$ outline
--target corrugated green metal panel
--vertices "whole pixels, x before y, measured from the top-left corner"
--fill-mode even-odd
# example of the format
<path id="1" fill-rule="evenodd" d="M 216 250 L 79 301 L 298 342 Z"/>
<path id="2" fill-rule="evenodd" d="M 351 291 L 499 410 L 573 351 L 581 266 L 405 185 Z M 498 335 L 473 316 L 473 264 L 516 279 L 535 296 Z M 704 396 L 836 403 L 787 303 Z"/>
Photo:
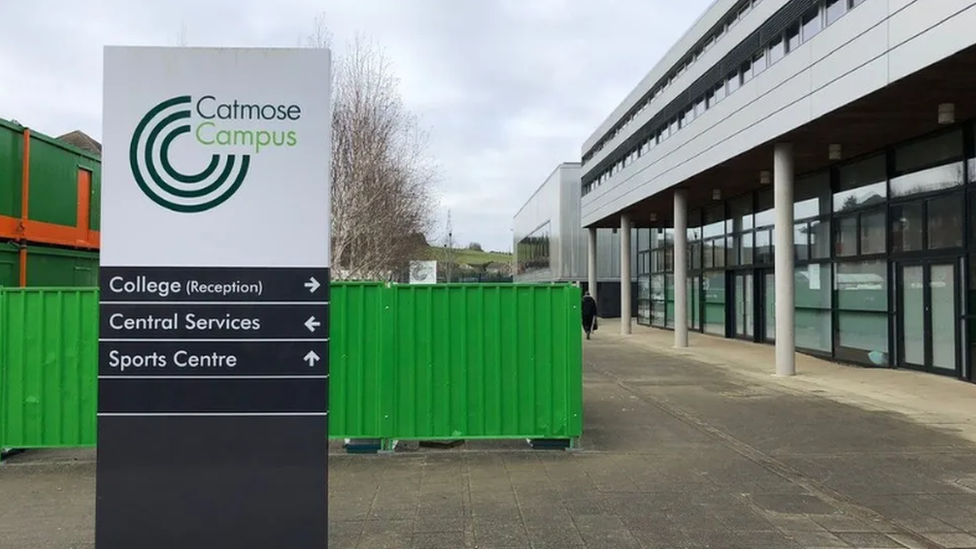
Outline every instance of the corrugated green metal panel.
<path id="1" fill-rule="evenodd" d="M 22 133 L 6 125 L 0 125 L 0 215 L 16 217 L 20 215 L 22 174 Z"/>
<path id="2" fill-rule="evenodd" d="M 30 163 L 29 217 L 33 220 L 62 225 L 75 226 L 77 221 L 77 196 L 78 158 L 62 148 L 39 139 L 31 139 Z"/>
<path id="3" fill-rule="evenodd" d="M 429 439 L 486 438 L 576 438 L 582 434 L 582 346 L 579 320 L 580 288 L 567 285 L 513 285 L 395 286 L 337 283 L 331 289 L 330 322 L 330 437 L 335 438 Z M 0 289 L 0 447 L 74 446 L 94 444 L 97 361 L 98 292 L 95 288 Z"/>
<path id="4" fill-rule="evenodd" d="M 19 247 L 9 242 L 0 242 L 0 288 L 5 287 L 19 286 Z"/>
<path id="5" fill-rule="evenodd" d="M 99 261 L 97 252 L 91 252 L 68 250 L 38 246 L 29 246 L 27 254 L 27 287 L 67 287 L 98 286 L 98 267 Z"/>
<path id="6" fill-rule="evenodd" d="M 391 428 L 390 403 L 392 397 L 393 367 L 391 359 L 389 292 L 382 284 L 333 283 L 330 292 L 330 382 L 329 399 L 330 411 L 329 434 L 331 438 L 387 438 Z"/>
<path id="7" fill-rule="evenodd" d="M 79 289 L 0 289 L 0 416 L 0 447 L 28 448 L 92 446 L 96 444 L 98 304 L 98 292 L 94 288 Z"/>
<path id="8" fill-rule="evenodd" d="M 394 287 L 396 388 L 394 415 L 394 437 L 403 439 L 520 438 L 571 438 L 581 436 L 582 418 L 581 332 L 578 320 L 581 295 L 578 287 L 567 285 L 530 286 L 526 285 L 460 285 L 452 286 L 404 286 Z"/>

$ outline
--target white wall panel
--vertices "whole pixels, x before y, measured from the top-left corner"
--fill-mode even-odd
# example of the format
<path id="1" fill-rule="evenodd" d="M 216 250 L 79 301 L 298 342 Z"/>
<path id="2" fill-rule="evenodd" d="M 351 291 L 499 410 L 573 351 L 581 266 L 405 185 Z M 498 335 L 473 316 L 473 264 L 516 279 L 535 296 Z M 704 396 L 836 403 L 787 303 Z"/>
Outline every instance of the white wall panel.
<path id="1" fill-rule="evenodd" d="M 581 220 L 584 225 L 593 223 L 792 130 L 976 43 L 976 0 L 867 0 L 850 11 L 677 133 L 582 198 Z M 749 20 L 740 30 L 748 35 L 747 27 L 757 28 L 768 15 L 785 4 L 785 0 L 769 3 L 765 0 L 760 5 L 767 14 Z M 718 59 L 736 44 L 730 41 L 708 52 Z M 650 119 L 655 109 L 646 110 L 641 118 Z M 632 132 L 641 126 L 635 122 L 628 129 Z M 627 135 L 620 135 L 614 142 L 622 142 Z M 613 148 L 607 147 L 602 154 L 611 154 Z M 755 8 L 750 16 L 760 13 Z"/>

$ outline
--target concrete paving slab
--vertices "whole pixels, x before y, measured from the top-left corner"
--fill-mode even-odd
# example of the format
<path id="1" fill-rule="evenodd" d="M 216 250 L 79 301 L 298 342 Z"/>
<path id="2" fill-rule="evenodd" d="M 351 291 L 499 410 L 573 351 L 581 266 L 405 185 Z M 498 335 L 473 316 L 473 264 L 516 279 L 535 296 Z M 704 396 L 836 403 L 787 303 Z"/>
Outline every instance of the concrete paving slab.
<path id="1" fill-rule="evenodd" d="M 943 427 L 967 422 L 950 416 L 951 405 L 935 410 L 943 426 L 932 423 L 930 414 L 905 414 L 871 403 L 861 405 L 835 381 L 796 384 L 711 363 L 601 331 L 586 346 L 584 432 L 582 452 L 532 450 L 522 441 L 475 441 L 453 448 L 423 448 L 415 443 L 401 443 L 393 455 L 347 455 L 334 443 L 330 465 L 330 548 L 399 548 L 691 548 L 706 547 L 758 549 L 831 548 L 976 547 L 976 443 Z M 93 450 L 26 452 L 0 465 L 0 549 L 92 548 L 95 475 Z M 884 399 L 892 399 L 894 384 L 885 382 Z M 830 368 L 816 372 L 823 379 L 832 375 Z"/>

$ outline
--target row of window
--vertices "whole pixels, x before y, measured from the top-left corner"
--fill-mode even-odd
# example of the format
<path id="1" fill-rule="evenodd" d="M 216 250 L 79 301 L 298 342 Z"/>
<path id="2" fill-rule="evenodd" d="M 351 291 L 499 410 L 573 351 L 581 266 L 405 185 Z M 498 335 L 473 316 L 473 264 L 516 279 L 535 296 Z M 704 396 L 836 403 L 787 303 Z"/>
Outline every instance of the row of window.
<path id="1" fill-rule="evenodd" d="M 798 178 L 794 200 L 794 258 L 801 262 L 892 253 L 898 254 L 959 248 L 965 246 L 965 191 L 976 212 L 976 190 L 963 191 L 964 184 L 976 182 L 976 150 L 966 152 L 967 132 L 976 137 L 976 126 L 969 124 L 965 127 L 953 128 L 838 167 Z M 711 208 L 689 211 L 689 269 L 694 270 L 772 263 L 775 238 L 773 199 L 773 190 L 767 187 L 759 191 L 738 196 Z M 673 228 L 638 231 L 638 250 L 649 250 L 646 260 L 639 256 L 638 272 L 668 272 L 672 270 Z M 976 223 L 972 223 L 972 243 L 976 246 Z"/>
<path id="2" fill-rule="evenodd" d="M 706 53 L 710 50 L 762 0 L 745 0 L 731 10 L 724 20 L 720 23 L 708 34 L 706 39 L 681 60 L 676 65 L 630 112 L 624 119 L 608 131 L 582 158 L 584 164 L 597 153 L 603 149 L 606 144 L 622 132 L 645 110 L 682 76 Z"/>
<path id="3" fill-rule="evenodd" d="M 647 138 L 624 154 L 610 166 L 582 185 L 582 192 L 584 196 L 608 180 L 675 134 L 781 59 L 818 34 L 824 28 L 837 20 L 865 0 L 819 0 L 781 34 L 774 37 L 764 45 L 748 60 L 708 91 L 698 97 L 683 109 L 681 113 L 660 126 Z"/>

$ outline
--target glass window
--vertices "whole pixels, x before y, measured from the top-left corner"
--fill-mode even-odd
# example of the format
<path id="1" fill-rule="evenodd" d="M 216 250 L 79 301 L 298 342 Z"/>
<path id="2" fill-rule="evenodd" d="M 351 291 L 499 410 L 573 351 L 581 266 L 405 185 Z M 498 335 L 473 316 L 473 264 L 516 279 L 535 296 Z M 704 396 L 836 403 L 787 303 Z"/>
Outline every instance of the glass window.
<path id="1" fill-rule="evenodd" d="M 917 203 L 893 207 L 891 211 L 892 252 L 904 252 L 921 251 L 923 247 L 923 228 L 922 205 Z"/>
<path id="2" fill-rule="evenodd" d="M 887 197 L 886 170 L 885 158 L 883 154 L 839 169 L 839 191 L 833 197 L 833 208 L 835 212 L 841 212 L 865 206 L 883 203 Z"/>
<path id="3" fill-rule="evenodd" d="M 740 84 L 740 75 L 738 71 L 734 71 L 727 76 L 727 90 L 728 94 L 732 94 L 739 88 Z"/>
<path id="4" fill-rule="evenodd" d="M 839 312 L 838 317 L 838 344 L 843 347 L 865 352 L 864 360 L 879 365 L 885 365 L 887 361 L 888 339 L 888 314 L 855 312 Z"/>
<path id="5" fill-rule="evenodd" d="M 703 243 L 703 269 L 709 269 L 714 267 L 714 255 L 715 241 L 707 241 Z"/>
<path id="6" fill-rule="evenodd" d="M 821 14 L 819 10 L 819 5 L 815 5 L 804 14 L 802 18 L 802 40 L 805 42 L 811 39 L 822 30 L 822 21 Z"/>
<path id="7" fill-rule="evenodd" d="M 934 137 L 915 142 L 897 149 L 895 155 L 895 169 L 898 174 L 902 174 L 961 159 L 964 155 L 963 147 L 962 130 L 960 129 Z"/>
<path id="8" fill-rule="evenodd" d="M 832 351 L 832 315 L 831 311 L 797 308 L 794 312 L 795 334 L 795 343 L 798 348 L 826 352 Z"/>
<path id="9" fill-rule="evenodd" d="M 963 203 L 959 196 L 951 195 L 930 200 L 927 204 L 927 210 L 928 248 L 933 249 L 963 247 Z"/>
<path id="10" fill-rule="evenodd" d="M 733 231 L 738 232 L 753 229 L 753 207 L 752 202 L 753 198 L 751 194 L 747 194 L 738 197 L 730 201 L 730 212 L 733 222 Z"/>
<path id="11" fill-rule="evenodd" d="M 717 268 L 725 267 L 727 265 L 726 258 L 728 251 L 731 246 L 732 238 L 720 238 L 715 241 L 715 247 L 714 266 Z"/>
<path id="12" fill-rule="evenodd" d="M 725 81 L 717 85 L 714 91 L 715 101 L 717 103 L 722 101 L 727 95 L 727 91 Z"/>
<path id="13" fill-rule="evenodd" d="M 800 178 L 796 182 L 795 190 L 794 219 L 800 220 L 829 213 L 830 209 L 830 173 L 825 171 L 814 175 Z"/>
<path id="14" fill-rule="evenodd" d="M 837 291 L 837 300 L 838 308 L 842 310 L 881 311 L 888 312 L 888 273 L 886 260 L 876 260 L 867 262 L 847 263 L 839 263 L 835 264 L 834 286 Z"/>
<path id="15" fill-rule="evenodd" d="M 785 56 L 785 43 L 782 36 L 778 36 L 772 40 L 769 47 L 769 64 L 771 65 L 781 59 Z"/>
<path id="16" fill-rule="evenodd" d="M 809 238 L 810 227 L 808 223 L 804 222 L 795 224 L 794 232 L 794 250 L 795 248 L 794 259 L 797 261 L 806 261 L 810 259 Z"/>
<path id="17" fill-rule="evenodd" d="M 692 242 L 689 246 L 689 258 L 688 265 L 690 270 L 700 270 L 702 266 L 701 256 L 702 252 L 702 242 Z"/>
<path id="18" fill-rule="evenodd" d="M 726 234 L 725 214 L 723 205 L 707 209 L 705 216 L 705 220 L 706 226 L 704 227 L 703 236 L 707 238 Z"/>
<path id="19" fill-rule="evenodd" d="M 757 264 L 771 264 L 774 262 L 773 253 L 773 230 L 760 230 L 755 232 L 755 251 L 754 262 Z"/>
<path id="20" fill-rule="evenodd" d="M 830 257 L 830 222 L 827 220 L 816 220 L 810 222 L 810 243 L 811 259 L 826 259 Z"/>
<path id="21" fill-rule="evenodd" d="M 755 54 L 752 63 L 754 75 L 757 76 L 763 72 L 767 67 L 767 59 L 766 50 L 767 49 L 763 48 Z"/>
<path id="22" fill-rule="evenodd" d="M 716 101 L 715 98 L 715 94 L 714 90 L 710 90 L 712 91 L 707 92 L 705 96 L 705 106 L 707 110 L 713 107 Z"/>
<path id="23" fill-rule="evenodd" d="M 755 227 L 772 226 L 775 222 L 774 197 L 772 188 L 768 188 L 759 192 L 757 198 L 757 212 L 755 218 Z"/>
<path id="24" fill-rule="evenodd" d="M 548 222 L 520 240 L 516 246 L 517 265 L 519 274 L 526 274 L 534 272 L 546 271 L 550 270 L 550 225 Z"/>
<path id="25" fill-rule="evenodd" d="M 696 118 L 704 114 L 706 107 L 705 101 L 704 97 L 699 97 L 696 101 L 694 110 Z"/>
<path id="26" fill-rule="evenodd" d="M 847 0 L 826 0 L 826 24 L 829 25 L 841 17 L 846 12 L 847 4 Z"/>
<path id="27" fill-rule="evenodd" d="M 799 23 L 795 23 L 788 28 L 786 32 L 786 40 L 787 44 L 786 53 L 790 53 L 799 47 L 800 43 L 800 30 Z"/>
<path id="28" fill-rule="evenodd" d="M 835 254 L 839 257 L 852 256 L 857 255 L 857 215 L 835 220 L 836 231 L 834 236 L 835 248 Z"/>
<path id="29" fill-rule="evenodd" d="M 751 80 L 753 76 L 753 69 L 752 64 L 750 60 L 744 62 L 741 66 L 740 71 L 743 85 L 744 84 Z"/>
<path id="30" fill-rule="evenodd" d="M 860 254 L 864 255 L 880 253 L 884 253 L 886 249 L 886 229 L 885 214 L 883 210 L 877 212 L 861 214 L 860 225 Z"/>
<path id="31" fill-rule="evenodd" d="M 674 328 L 675 312 L 674 279 L 674 276 L 669 274 L 665 278 L 666 314 L 665 312 L 666 322 L 666 327 Z"/>
<path id="32" fill-rule="evenodd" d="M 831 270 L 829 264 L 812 263 L 804 267 L 800 267 L 795 270 L 795 307 L 829 309 L 832 305 L 832 299 Z"/>
<path id="33" fill-rule="evenodd" d="M 754 256 L 753 252 L 754 246 L 754 235 L 752 232 L 748 232 L 741 235 L 738 240 L 738 252 L 739 264 L 744 265 L 751 265 L 754 260 Z"/>
<path id="34" fill-rule="evenodd" d="M 964 180 L 964 166 L 962 161 L 950 164 L 931 168 L 896 177 L 891 180 L 891 191 L 892 197 L 897 197 L 951 188 L 962 185 Z"/>

